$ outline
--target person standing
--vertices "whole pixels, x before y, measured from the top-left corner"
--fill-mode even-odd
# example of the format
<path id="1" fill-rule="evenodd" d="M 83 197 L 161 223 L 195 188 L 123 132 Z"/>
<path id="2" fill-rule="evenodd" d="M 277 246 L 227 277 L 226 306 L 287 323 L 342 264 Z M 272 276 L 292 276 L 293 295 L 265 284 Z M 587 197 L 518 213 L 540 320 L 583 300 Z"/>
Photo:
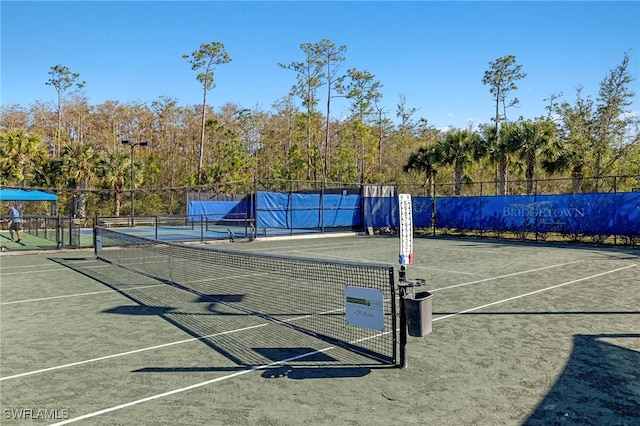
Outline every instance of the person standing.
<path id="1" fill-rule="evenodd" d="M 8 204 L 9 212 L 9 229 L 11 237 L 11 241 L 14 241 L 14 231 L 16 234 L 18 244 L 21 240 L 21 214 L 17 208 L 12 204 Z"/>

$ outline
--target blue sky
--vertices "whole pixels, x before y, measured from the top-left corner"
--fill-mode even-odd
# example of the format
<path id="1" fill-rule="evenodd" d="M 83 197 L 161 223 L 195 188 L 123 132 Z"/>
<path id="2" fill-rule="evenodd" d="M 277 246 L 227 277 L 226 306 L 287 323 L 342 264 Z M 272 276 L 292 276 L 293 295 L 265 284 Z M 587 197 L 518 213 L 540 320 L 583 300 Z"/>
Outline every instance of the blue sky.
<path id="1" fill-rule="evenodd" d="M 553 93 L 563 92 L 566 100 L 574 101 L 577 86 L 584 86 L 583 94 L 596 97 L 601 80 L 630 52 L 630 72 L 636 79 L 631 88 L 637 93 L 632 109 L 640 115 L 640 2 L 516 2 L 429 2 L 366 1 L 346 2 L 221 2 L 211 1 L 177 2 L 165 1 L 109 2 L 85 1 L 58 2 L 2 1 L 1 6 L 1 100 L 3 105 L 56 101 L 55 88 L 46 85 L 52 65 L 63 64 L 87 83 L 84 92 L 94 106 L 108 100 L 149 103 L 163 96 L 176 99 L 181 106 L 202 103 L 202 87 L 181 55 L 193 53 L 203 43 L 222 42 L 233 61 L 216 69 L 217 87 L 208 93 L 208 103 L 216 109 L 226 102 L 271 111 L 273 103 L 286 96 L 295 81 L 295 72 L 280 68 L 277 64 L 304 60 L 300 45 L 326 39 L 347 47 L 343 72 L 350 68 L 370 71 L 382 84 L 382 104 L 388 118 L 394 119 L 401 94 L 406 98 L 406 107 L 419 109 L 413 119 L 423 117 L 436 127 L 467 127 L 470 122 L 489 122 L 494 110 L 489 88 L 480 82 L 491 61 L 513 54 L 528 76 L 516 84 L 521 106 L 508 112 L 509 118 L 545 116 L 545 100 Z M 346 106 L 337 102 L 331 114 L 338 116 L 346 113 Z"/>

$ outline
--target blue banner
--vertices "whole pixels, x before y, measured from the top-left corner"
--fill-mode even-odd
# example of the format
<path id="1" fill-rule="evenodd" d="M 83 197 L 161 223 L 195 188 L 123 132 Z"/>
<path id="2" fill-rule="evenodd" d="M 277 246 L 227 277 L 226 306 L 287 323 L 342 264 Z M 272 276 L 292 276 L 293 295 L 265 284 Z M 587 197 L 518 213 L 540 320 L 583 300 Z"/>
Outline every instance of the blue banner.
<path id="1" fill-rule="evenodd" d="M 463 230 L 527 232 L 598 235 L 640 235 L 640 192 L 626 193 L 610 193 L 543 195 L 448 197 L 439 197 L 435 199 L 436 210 L 435 227 Z M 298 229 L 328 227 L 349 227 L 398 228 L 398 197 L 362 197 L 357 194 L 337 194 L 258 192 L 256 196 L 258 228 Z M 240 214 L 252 219 L 253 212 L 251 200 L 237 201 L 190 201 L 188 208 L 188 215 L 200 215 L 212 220 L 228 217 L 237 219 Z M 429 197 L 412 197 L 413 228 L 428 228 L 432 226 L 433 199 Z"/>
<path id="2" fill-rule="evenodd" d="M 436 226 L 440 228 L 452 228 L 462 230 L 473 230 L 525 232 L 556 232 L 566 234 L 611 235 L 640 235 L 640 193 L 595 193 L 593 194 L 581 194 L 463 197 L 437 197 L 436 202 Z"/>
<path id="3" fill-rule="evenodd" d="M 640 235 L 640 193 L 637 192 L 633 193 L 621 193 L 615 194 L 617 199 L 616 206 L 616 212 L 614 220 L 616 234 L 621 235 L 626 235 L 630 236 L 635 235 Z"/>
<path id="4" fill-rule="evenodd" d="M 452 228 L 461 230 L 482 229 L 481 220 L 481 204 L 484 197 L 436 197 L 436 227 L 441 228 Z"/>

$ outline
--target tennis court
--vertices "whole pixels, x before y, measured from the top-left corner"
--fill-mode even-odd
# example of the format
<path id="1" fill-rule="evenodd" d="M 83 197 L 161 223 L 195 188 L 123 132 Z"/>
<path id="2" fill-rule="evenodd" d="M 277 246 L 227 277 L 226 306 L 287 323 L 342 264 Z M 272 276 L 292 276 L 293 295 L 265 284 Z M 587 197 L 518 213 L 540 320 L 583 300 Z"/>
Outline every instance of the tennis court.
<path id="1" fill-rule="evenodd" d="M 192 270 L 199 280 L 224 280 L 227 291 L 212 298 L 202 292 L 194 292 L 94 259 L 93 251 L 53 252 L 37 254 L 4 253 L 0 259 L 1 356 L 0 377 L 3 424 L 113 424 L 254 425 L 344 424 L 359 425 L 419 424 L 461 425 L 640 424 L 640 251 L 636 248 L 583 246 L 431 237 L 414 239 L 415 262 L 408 267 L 408 278 L 426 278 L 426 289 L 433 294 L 433 333 L 423 338 L 409 338 L 407 369 L 399 368 L 234 307 L 237 301 L 252 300 L 246 276 L 258 274 L 239 263 L 236 268 L 207 266 L 181 258 L 170 269 Z M 220 242 L 195 246 L 300 257 L 398 265 L 398 237 L 334 236 L 329 238 L 263 239 L 245 243 Z M 298 300 L 322 296 L 303 294 L 311 290 L 290 282 L 290 300 L 265 299 L 264 310 L 284 321 L 305 315 L 307 304 L 296 305 Z M 265 290 L 278 281 L 283 269 L 274 268 L 273 274 L 258 272 Z M 331 322 L 343 313 L 329 312 Z M 355 284 L 351 277 L 344 277 L 344 285 Z"/>

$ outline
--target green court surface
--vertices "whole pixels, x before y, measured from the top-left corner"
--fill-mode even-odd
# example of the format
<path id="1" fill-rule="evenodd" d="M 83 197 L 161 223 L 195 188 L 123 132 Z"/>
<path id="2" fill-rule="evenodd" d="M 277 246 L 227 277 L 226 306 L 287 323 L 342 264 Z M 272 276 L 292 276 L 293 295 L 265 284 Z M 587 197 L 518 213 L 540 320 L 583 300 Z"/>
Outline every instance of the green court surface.
<path id="1" fill-rule="evenodd" d="M 388 366 L 297 331 L 201 298 L 194 294 L 95 259 L 91 250 L 58 251 L 36 254 L 5 252 L 0 258 L 0 377 L 2 424 L 170 425 L 402 425 L 640 425 L 640 252 L 637 248 L 576 246 L 467 239 L 419 238 L 414 240 L 415 262 L 408 267 L 408 278 L 425 278 L 427 291 L 432 292 L 433 332 L 424 338 L 409 337 L 407 369 Z M 259 240 L 248 243 L 215 243 L 224 248 L 288 255 L 397 264 L 399 243 L 396 237 L 347 237 Z M 250 270 L 215 270 L 217 277 L 228 277 L 229 294 L 242 294 L 242 276 Z"/>
<path id="2" fill-rule="evenodd" d="M 0 249 L 2 252 L 15 251 L 52 250 L 57 248 L 57 243 L 40 237 L 33 236 L 25 232 L 22 232 L 20 242 L 15 241 L 17 236 L 14 236 L 14 240 L 12 241 L 8 231 L 0 231 Z"/>
<path id="3" fill-rule="evenodd" d="M 25 231 L 21 231 L 21 242 L 11 241 L 11 237 L 8 230 L 2 230 L 0 233 L 0 252 L 22 252 L 31 251 L 54 250 L 58 248 L 58 243 L 55 236 L 51 232 L 49 240 L 40 236 L 30 234 Z M 93 240 L 92 229 L 84 229 L 80 232 L 78 244 L 80 248 L 90 248 L 93 244 Z M 63 244 L 66 247 L 70 245 L 70 241 L 64 241 Z"/>

